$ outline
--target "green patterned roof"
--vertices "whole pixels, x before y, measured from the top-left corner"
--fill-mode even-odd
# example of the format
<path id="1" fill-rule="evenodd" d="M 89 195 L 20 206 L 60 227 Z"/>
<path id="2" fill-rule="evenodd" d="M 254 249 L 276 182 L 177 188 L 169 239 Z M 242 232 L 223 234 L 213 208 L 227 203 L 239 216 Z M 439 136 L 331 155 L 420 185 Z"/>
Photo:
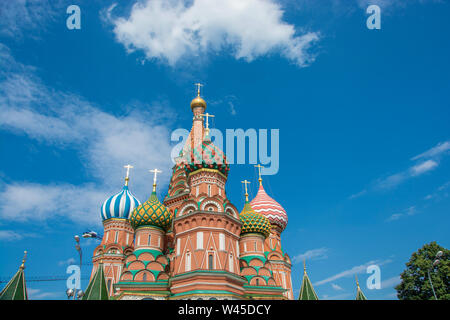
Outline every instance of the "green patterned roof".
<path id="1" fill-rule="evenodd" d="M 133 210 L 130 217 L 130 223 L 135 229 L 141 226 L 155 226 L 166 230 L 170 228 L 172 220 L 172 217 L 170 213 L 167 209 L 158 199 L 154 190 L 149 199 L 145 202 Z"/>
<path id="2" fill-rule="evenodd" d="M 269 236 L 271 226 L 268 218 L 252 209 L 249 202 L 247 200 L 240 215 L 240 219 L 243 224 L 241 230 L 241 234 L 252 233 L 260 233 L 265 237 Z"/>
<path id="3" fill-rule="evenodd" d="M 108 288 L 104 276 L 103 268 L 103 264 L 100 264 L 94 276 L 91 280 L 82 299 L 83 300 L 109 300 Z"/>
<path id="4" fill-rule="evenodd" d="M 316 294 L 311 282 L 307 274 L 306 269 L 306 265 L 304 268 L 304 274 L 301 287 L 299 296 L 298 300 L 319 300 L 317 295 Z"/>
<path id="5" fill-rule="evenodd" d="M 0 293 L 0 300 L 28 300 L 26 285 L 24 271 L 24 265 L 25 257 L 24 260 L 18 271 L 16 273 Z"/>

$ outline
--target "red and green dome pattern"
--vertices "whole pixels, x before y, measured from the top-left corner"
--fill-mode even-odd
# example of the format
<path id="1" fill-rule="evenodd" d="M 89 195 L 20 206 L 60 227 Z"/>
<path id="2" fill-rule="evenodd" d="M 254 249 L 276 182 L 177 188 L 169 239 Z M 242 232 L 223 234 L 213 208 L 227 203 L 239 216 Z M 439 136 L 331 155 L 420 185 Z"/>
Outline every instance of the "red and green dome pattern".
<path id="1" fill-rule="evenodd" d="M 247 201 L 240 215 L 240 219 L 243 224 L 241 230 L 241 234 L 252 233 L 259 233 L 265 236 L 263 237 L 268 237 L 270 233 L 271 227 L 269 220 L 263 215 L 254 211 L 248 202 Z"/>
<path id="2" fill-rule="evenodd" d="M 184 156 L 189 158 L 185 165 L 185 169 L 187 174 L 202 169 L 215 169 L 219 171 L 227 177 L 229 170 L 229 164 L 227 163 L 225 154 L 210 141 L 205 139 L 201 144 L 196 147 L 192 149 L 193 150 Z"/>
<path id="3" fill-rule="evenodd" d="M 170 228 L 172 221 L 172 217 L 170 213 L 167 209 L 158 199 L 155 192 L 153 192 L 148 200 L 134 209 L 129 219 L 131 224 L 135 229 L 142 226 L 155 226 L 167 230 Z"/>

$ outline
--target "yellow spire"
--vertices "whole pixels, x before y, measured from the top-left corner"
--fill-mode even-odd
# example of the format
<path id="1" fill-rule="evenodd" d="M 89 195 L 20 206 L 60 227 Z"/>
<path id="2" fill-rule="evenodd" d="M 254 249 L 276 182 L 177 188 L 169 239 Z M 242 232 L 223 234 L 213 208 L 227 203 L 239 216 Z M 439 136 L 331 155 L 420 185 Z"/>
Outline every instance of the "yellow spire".
<path id="1" fill-rule="evenodd" d="M 20 269 L 24 269 L 25 268 L 25 264 L 27 256 L 27 251 L 24 251 L 24 255 L 21 266 L 20 265 Z"/>
<path id="2" fill-rule="evenodd" d="M 258 181 L 259 181 L 260 186 L 262 186 L 262 179 L 261 172 L 261 168 L 262 168 L 264 167 L 259 164 L 258 164 L 254 166 L 258 168 L 259 177 Z"/>
<path id="3" fill-rule="evenodd" d="M 154 173 L 153 186 L 153 191 L 151 192 L 156 192 L 156 188 L 157 174 L 163 172 L 159 170 L 155 168 L 156 169 L 150 170 L 149 171 L 149 172 Z"/>
<path id="4" fill-rule="evenodd" d="M 305 260 L 303 261 L 304 267 L 304 273 L 306 273 L 306 261 Z"/>
<path id="5" fill-rule="evenodd" d="M 129 178 L 129 174 L 131 168 L 132 170 L 133 166 L 132 166 L 128 164 L 129 165 L 126 165 L 123 167 L 127 169 L 125 181 L 125 186 L 128 186 Z"/>
<path id="6" fill-rule="evenodd" d="M 360 287 L 359 284 L 357 275 L 355 273 L 355 278 L 357 286 L 358 289 Z"/>
<path id="7" fill-rule="evenodd" d="M 245 201 L 248 202 L 248 195 L 247 184 L 251 183 L 250 182 L 246 180 L 240 182 L 243 183 L 245 186 Z"/>

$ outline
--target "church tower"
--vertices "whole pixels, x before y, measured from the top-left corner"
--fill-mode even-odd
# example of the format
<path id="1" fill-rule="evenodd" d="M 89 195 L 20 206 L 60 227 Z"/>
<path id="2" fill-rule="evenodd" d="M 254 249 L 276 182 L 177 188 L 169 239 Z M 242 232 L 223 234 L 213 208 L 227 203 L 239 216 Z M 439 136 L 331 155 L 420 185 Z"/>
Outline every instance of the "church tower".
<path id="1" fill-rule="evenodd" d="M 192 128 L 180 155 L 176 160 L 168 194 L 164 203 L 174 213 L 173 230 L 175 252 L 174 250 L 172 265 L 171 291 L 174 299 L 238 299 L 242 297 L 244 280 L 239 274 L 239 239 L 241 224 L 236 208 L 227 198 L 225 188 L 229 167 L 223 152 L 212 143 L 209 134 L 208 122 L 204 127 L 204 120 L 212 116 L 206 112 L 206 102 L 200 97 L 200 84 L 198 84 L 197 97 L 192 100 L 191 107 L 194 116 Z"/>
<path id="2" fill-rule="evenodd" d="M 127 169 L 125 181 L 122 191 L 108 198 L 103 204 L 101 208 L 101 215 L 103 220 L 104 232 L 101 244 L 95 248 L 93 259 L 93 268 L 91 274 L 91 281 L 100 266 L 103 265 L 103 273 L 105 278 L 108 291 L 110 296 L 114 295 L 113 285 L 119 281 L 125 259 L 133 250 L 134 232 L 129 220 L 130 213 L 141 204 L 129 190 L 128 184 L 129 182 L 129 173 L 132 166 L 128 165 L 124 167 Z"/>
<path id="3" fill-rule="evenodd" d="M 275 279 L 277 284 L 286 290 L 284 294 L 287 299 L 294 299 L 291 278 L 291 266 L 292 264 L 289 255 L 283 251 L 281 244 L 281 234 L 287 226 L 288 218 L 286 212 L 282 206 L 265 192 L 262 182 L 261 171 L 262 166 L 257 165 L 259 173 L 259 188 L 257 194 L 250 204 L 255 211 L 262 214 L 267 217 L 271 225 L 271 231 L 269 236 L 265 240 L 265 251 L 272 265 Z"/>

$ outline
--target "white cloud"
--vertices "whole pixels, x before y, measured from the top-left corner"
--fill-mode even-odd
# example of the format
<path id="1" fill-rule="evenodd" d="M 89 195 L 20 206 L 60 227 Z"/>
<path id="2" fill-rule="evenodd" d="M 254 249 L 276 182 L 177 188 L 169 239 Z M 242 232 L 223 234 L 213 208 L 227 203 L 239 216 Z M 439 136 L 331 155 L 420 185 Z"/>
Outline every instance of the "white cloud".
<path id="1" fill-rule="evenodd" d="M 76 263 L 76 262 L 75 258 L 71 257 L 66 260 L 60 261 L 58 263 L 59 266 L 66 266 L 71 265 Z"/>
<path id="2" fill-rule="evenodd" d="M 23 235 L 14 231 L 10 230 L 0 230 L 0 240 L 5 241 L 12 241 L 21 240 L 23 237 Z"/>
<path id="3" fill-rule="evenodd" d="M 335 275 L 320 281 L 314 283 L 314 286 L 319 286 L 336 280 L 345 277 L 349 277 L 358 274 L 367 272 L 366 271 L 368 266 L 375 264 L 379 266 L 392 262 L 392 260 L 388 259 L 389 260 L 380 261 L 376 260 L 370 261 L 362 265 L 355 266 L 350 269 L 341 272 Z"/>
<path id="4" fill-rule="evenodd" d="M 396 277 L 389 278 L 381 282 L 381 288 L 383 289 L 388 288 L 392 288 L 399 284 L 401 281 L 401 280 L 400 276 L 394 276 Z"/>
<path id="5" fill-rule="evenodd" d="M 60 293 L 52 292 L 45 292 L 40 289 L 36 289 L 32 288 L 28 287 L 30 288 L 27 288 L 28 298 L 31 300 L 41 300 L 47 298 L 54 297 L 60 295 Z"/>
<path id="6" fill-rule="evenodd" d="M 338 285 L 334 283 L 331 284 L 331 285 L 333 289 L 338 291 L 343 290 L 345 290 L 343 288 Z"/>
<path id="7" fill-rule="evenodd" d="M 76 186 L 65 183 L 56 183 L 49 185 L 42 185 L 30 183 L 5 185 L 0 192 L 0 216 L 23 221 L 30 220 L 42 220 L 58 216 L 63 216 L 78 222 L 93 222 L 99 215 L 99 208 L 107 196 L 119 191 L 123 183 L 124 173 L 123 165 L 130 163 L 135 167 L 131 174 L 130 189 L 144 202 L 149 195 L 151 187 L 150 175 L 146 170 L 156 167 L 164 170 L 160 182 L 160 188 L 166 184 L 171 172 L 170 147 L 170 134 L 167 124 L 168 119 L 159 105 L 147 106 L 153 114 L 131 112 L 120 117 L 105 112 L 79 96 L 47 87 L 41 80 L 34 75 L 33 69 L 16 62 L 5 46 L 0 46 L 0 56 L 8 57 L 0 65 L 8 64 L 8 70 L 0 74 L 0 105 L 2 106 L 1 129 L 25 135 L 40 142 L 60 148 L 69 147 L 78 151 L 79 156 L 85 168 L 96 181 L 96 184 L 87 184 Z"/>
<path id="8" fill-rule="evenodd" d="M 329 250 L 328 248 L 317 248 L 319 249 L 315 249 L 309 250 L 304 253 L 294 256 L 292 260 L 294 263 L 298 263 L 302 262 L 306 260 L 315 260 L 324 259 L 328 258 L 327 254 Z"/>
<path id="9" fill-rule="evenodd" d="M 165 1 L 161 0 L 136 1 L 128 18 L 110 16 L 116 5 L 112 5 L 106 12 L 106 17 L 114 26 L 114 33 L 118 42 L 122 43 L 129 53 L 141 49 L 148 59 L 158 59 L 173 66 L 183 58 L 192 58 L 214 52 L 229 51 L 237 59 L 251 61 L 259 57 L 274 53 L 278 53 L 299 66 L 306 66 L 314 60 L 314 55 L 308 52 L 310 48 L 319 38 L 318 33 L 298 30 L 294 26 L 283 21 L 283 11 L 278 3 L 272 0 L 193 0 L 189 4 L 182 0 Z"/>
<path id="10" fill-rule="evenodd" d="M 432 170 L 436 168 L 438 165 L 438 163 L 436 161 L 432 160 L 428 160 L 426 161 L 421 163 L 412 167 L 411 167 L 410 171 L 412 176 L 417 176 Z"/>
<path id="11" fill-rule="evenodd" d="M 21 38 L 26 33 L 27 36 L 34 36 L 46 28 L 48 22 L 54 20 L 58 11 L 62 8 L 61 4 L 62 0 L 15 0 L 13 1 L 0 1 L 0 12 L 1 16 L 0 23 L 0 35 L 7 36 L 13 38 Z"/>
<path id="12" fill-rule="evenodd" d="M 446 152 L 450 150 L 450 141 L 446 141 L 442 143 L 441 143 L 430 149 L 412 158 L 411 160 L 417 160 L 423 158 L 431 158 L 439 156 Z"/>
<path id="13" fill-rule="evenodd" d="M 403 212 L 401 213 L 397 213 L 393 214 L 387 219 L 385 220 L 388 222 L 399 220 L 399 219 L 407 216 L 411 216 L 417 213 L 416 207 L 415 206 L 411 206 Z"/>

